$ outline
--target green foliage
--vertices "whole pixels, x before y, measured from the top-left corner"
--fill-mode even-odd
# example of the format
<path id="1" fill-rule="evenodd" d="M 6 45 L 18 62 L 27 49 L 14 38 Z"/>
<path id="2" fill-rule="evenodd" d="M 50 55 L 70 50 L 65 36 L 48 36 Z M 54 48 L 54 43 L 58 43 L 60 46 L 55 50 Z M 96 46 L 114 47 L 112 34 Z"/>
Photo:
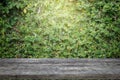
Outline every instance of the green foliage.
<path id="1" fill-rule="evenodd" d="M 91 53 L 93 54 L 89 56 L 97 57 L 95 56 L 100 57 L 120 57 L 120 25 L 119 27 L 120 23 L 119 19 L 120 15 L 120 1 L 116 0 L 86 0 L 86 1 L 84 5 L 86 5 L 86 7 L 78 7 L 78 10 L 85 10 L 87 12 L 86 23 L 87 21 L 86 28 L 87 31 L 85 36 L 87 36 L 87 37 L 92 39 L 92 41 L 86 41 L 88 42 L 92 42 L 87 45 L 88 49 L 86 50 L 90 51 L 88 50 L 92 51 L 88 53 L 92 54 Z M 79 1 L 83 3 L 85 1 L 80 0 Z M 93 47 L 95 48 L 92 48 Z"/>
<path id="2" fill-rule="evenodd" d="M 16 51 L 20 48 L 19 45 L 21 44 L 20 39 L 20 35 L 19 37 L 20 33 L 19 33 L 20 31 L 18 29 L 20 22 L 22 22 L 23 18 L 25 14 L 24 15 L 23 9 L 27 6 L 26 2 L 28 1 L 23 0 L 25 1 L 19 0 L 2 0 L 4 1 L 0 1 L 0 57 L 15 57 Z"/>
<path id="3" fill-rule="evenodd" d="M 0 45 L 0 57 L 3 58 L 14 58 L 12 57 L 20 58 L 18 57 L 30 58 L 34 57 L 35 58 L 39 58 L 43 57 L 50 58 L 56 57 L 63 58 L 116 58 L 120 57 L 120 21 L 119 16 L 120 18 L 120 2 L 117 0 L 43 0 L 45 1 L 39 0 L 33 0 L 35 1 L 29 0 L 5 0 L 0 2 Z"/>

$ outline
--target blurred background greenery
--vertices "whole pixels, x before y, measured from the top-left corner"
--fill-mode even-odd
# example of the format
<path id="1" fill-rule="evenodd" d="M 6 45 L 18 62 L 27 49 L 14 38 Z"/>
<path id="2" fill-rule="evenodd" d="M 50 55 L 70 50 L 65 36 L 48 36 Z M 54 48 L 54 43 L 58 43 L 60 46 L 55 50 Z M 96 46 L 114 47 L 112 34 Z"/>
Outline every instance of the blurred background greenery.
<path id="1" fill-rule="evenodd" d="M 0 2 L 0 58 L 119 58 L 120 56 L 120 1 L 118 0 L 3 0 L 1 1 Z"/>

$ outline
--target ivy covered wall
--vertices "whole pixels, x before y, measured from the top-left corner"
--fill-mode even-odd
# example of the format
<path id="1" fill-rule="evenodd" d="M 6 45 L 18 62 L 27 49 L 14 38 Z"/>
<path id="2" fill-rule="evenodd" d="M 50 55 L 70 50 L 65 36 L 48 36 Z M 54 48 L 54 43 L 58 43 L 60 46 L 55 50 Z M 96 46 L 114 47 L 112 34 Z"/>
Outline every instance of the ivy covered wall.
<path id="1" fill-rule="evenodd" d="M 3 58 L 11 58 L 15 57 L 17 58 L 21 57 L 28 58 L 56 58 L 54 57 L 61 58 L 119 58 L 120 56 L 120 5 L 120 1 L 118 0 L 48 0 L 41 1 L 37 0 L 31 1 L 25 0 L 5 0 L 0 2 L 0 57 Z"/>

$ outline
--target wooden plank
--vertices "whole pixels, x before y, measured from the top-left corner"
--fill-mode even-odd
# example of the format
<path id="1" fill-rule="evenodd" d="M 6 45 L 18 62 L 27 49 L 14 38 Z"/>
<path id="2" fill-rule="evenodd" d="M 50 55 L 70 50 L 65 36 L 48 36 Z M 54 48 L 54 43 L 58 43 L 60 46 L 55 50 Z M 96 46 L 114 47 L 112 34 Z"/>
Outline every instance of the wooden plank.
<path id="1" fill-rule="evenodd" d="M 24 79 L 57 79 L 120 79 L 120 59 L 0 59 L 0 79 L 8 78 L 17 79 L 15 78 Z"/>

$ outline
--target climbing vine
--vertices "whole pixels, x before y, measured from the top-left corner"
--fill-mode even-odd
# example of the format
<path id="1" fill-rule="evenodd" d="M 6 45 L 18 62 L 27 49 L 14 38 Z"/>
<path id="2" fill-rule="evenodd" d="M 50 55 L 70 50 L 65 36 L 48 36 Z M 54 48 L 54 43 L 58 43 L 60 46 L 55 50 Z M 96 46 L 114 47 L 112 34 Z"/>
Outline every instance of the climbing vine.
<path id="1" fill-rule="evenodd" d="M 120 56 L 120 19 L 119 20 L 120 14 L 120 1 L 118 0 L 43 0 L 28 0 L 3 0 L 1 1 L 0 2 L 0 57 L 3 58 L 35 58 L 39 58 L 43 57 L 52 58 L 58 57 L 61 58 L 119 58 Z"/>

